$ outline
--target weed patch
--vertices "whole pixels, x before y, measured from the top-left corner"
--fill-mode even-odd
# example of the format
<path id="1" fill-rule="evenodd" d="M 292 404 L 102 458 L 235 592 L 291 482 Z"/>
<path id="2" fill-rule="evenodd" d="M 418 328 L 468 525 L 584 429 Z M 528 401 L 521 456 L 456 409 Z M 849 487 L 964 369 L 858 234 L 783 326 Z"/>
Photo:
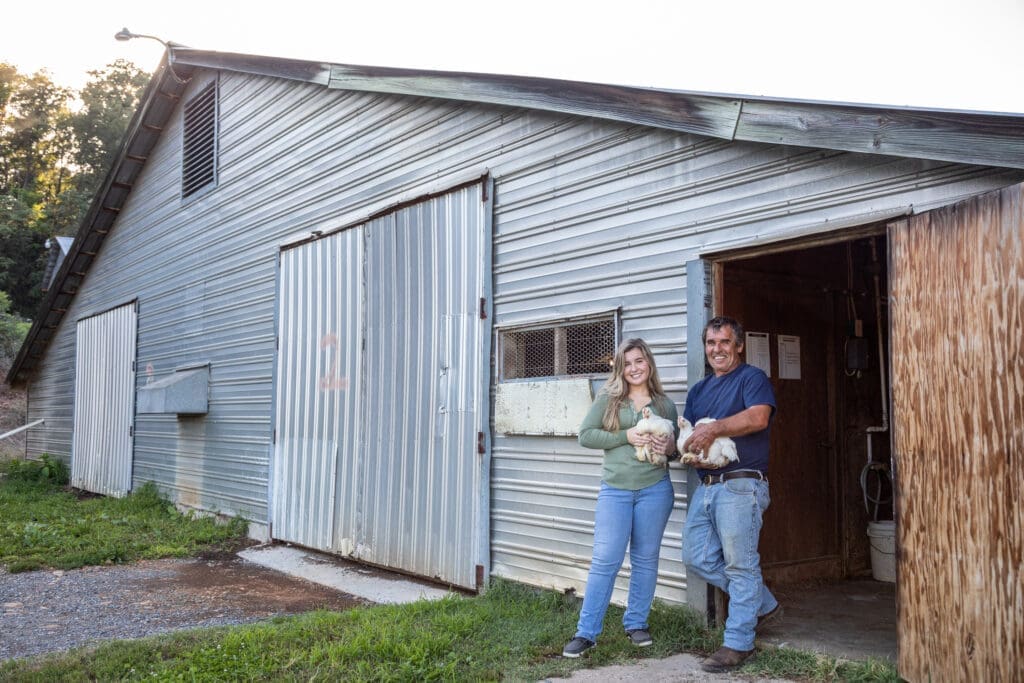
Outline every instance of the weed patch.
<path id="1" fill-rule="evenodd" d="M 0 481 L 0 563 L 11 573 L 45 568 L 72 569 L 90 565 L 102 565 L 165 557 L 187 557 L 209 546 L 224 543 L 242 544 L 247 528 L 244 520 L 235 520 L 223 526 L 212 519 L 182 514 L 161 497 L 153 483 L 148 483 L 125 498 L 91 497 L 81 498 L 65 488 L 68 473 L 62 462 L 45 458 L 41 461 L 14 460 L 2 465 L 4 476 Z"/>

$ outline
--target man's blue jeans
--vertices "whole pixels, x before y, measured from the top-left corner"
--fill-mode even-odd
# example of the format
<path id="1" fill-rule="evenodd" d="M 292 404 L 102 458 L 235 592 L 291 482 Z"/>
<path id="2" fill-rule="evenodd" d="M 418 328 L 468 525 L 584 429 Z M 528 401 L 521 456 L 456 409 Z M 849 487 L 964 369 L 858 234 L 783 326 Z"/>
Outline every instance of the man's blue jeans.
<path id="1" fill-rule="evenodd" d="M 756 619 L 774 608 L 779 603 L 763 583 L 758 548 L 763 513 L 770 503 L 769 489 L 766 481 L 750 478 L 738 478 L 711 485 L 699 485 L 689 505 L 683 543 L 683 561 L 688 570 L 729 594 L 728 614 L 723 645 L 743 652 L 754 648 Z"/>
<path id="2" fill-rule="evenodd" d="M 615 578 L 622 564 L 628 543 L 631 567 L 627 605 L 623 620 L 625 630 L 648 629 L 647 619 L 655 592 L 661 541 L 674 501 L 672 484 L 667 474 L 656 484 L 636 491 L 616 488 L 602 482 L 596 506 L 593 556 L 586 586 L 584 599 L 578 622 L 576 636 L 595 641 L 602 628 L 603 620 L 614 588 Z"/>

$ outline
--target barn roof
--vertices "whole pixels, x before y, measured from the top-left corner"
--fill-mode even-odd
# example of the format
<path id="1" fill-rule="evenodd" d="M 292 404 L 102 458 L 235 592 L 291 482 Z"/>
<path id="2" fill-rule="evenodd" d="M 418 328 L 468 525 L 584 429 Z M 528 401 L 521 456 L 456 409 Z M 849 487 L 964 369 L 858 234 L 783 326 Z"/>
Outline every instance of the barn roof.
<path id="1" fill-rule="evenodd" d="M 197 69 L 215 69 L 295 80 L 334 89 L 386 93 L 510 106 L 599 118 L 729 140 L 810 147 L 1011 168 L 1024 168 L 1024 115 L 751 97 L 581 82 L 533 77 L 351 65 L 199 50 L 172 46 L 148 85 L 114 163 L 81 224 L 71 249 L 58 271 L 6 380 L 13 384 L 27 379 L 41 358 L 180 99 L 188 77 Z M 167 68 L 168 57 L 172 59 L 173 71 Z"/>

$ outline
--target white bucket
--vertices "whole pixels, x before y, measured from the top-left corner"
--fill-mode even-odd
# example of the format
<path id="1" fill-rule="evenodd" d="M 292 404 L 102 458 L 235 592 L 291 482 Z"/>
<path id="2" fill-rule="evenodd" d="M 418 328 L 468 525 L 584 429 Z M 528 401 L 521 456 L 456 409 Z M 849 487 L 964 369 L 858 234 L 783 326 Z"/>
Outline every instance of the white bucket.
<path id="1" fill-rule="evenodd" d="M 879 581 L 896 582 L 895 551 L 895 521 L 878 521 L 869 523 L 867 533 L 870 545 L 870 554 L 872 573 L 874 579 Z"/>

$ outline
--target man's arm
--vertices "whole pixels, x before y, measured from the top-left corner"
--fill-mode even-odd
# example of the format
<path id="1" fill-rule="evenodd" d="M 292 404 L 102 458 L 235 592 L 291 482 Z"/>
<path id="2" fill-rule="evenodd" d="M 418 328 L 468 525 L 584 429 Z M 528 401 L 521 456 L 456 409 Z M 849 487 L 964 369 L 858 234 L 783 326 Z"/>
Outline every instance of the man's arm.
<path id="1" fill-rule="evenodd" d="M 702 424 L 696 426 L 693 433 L 684 445 L 684 450 L 691 452 L 701 452 L 707 450 L 716 438 L 741 436 L 763 430 L 768 426 L 773 408 L 769 405 L 755 405 L 729 417 Z"/>

